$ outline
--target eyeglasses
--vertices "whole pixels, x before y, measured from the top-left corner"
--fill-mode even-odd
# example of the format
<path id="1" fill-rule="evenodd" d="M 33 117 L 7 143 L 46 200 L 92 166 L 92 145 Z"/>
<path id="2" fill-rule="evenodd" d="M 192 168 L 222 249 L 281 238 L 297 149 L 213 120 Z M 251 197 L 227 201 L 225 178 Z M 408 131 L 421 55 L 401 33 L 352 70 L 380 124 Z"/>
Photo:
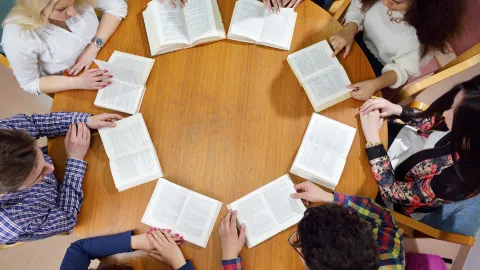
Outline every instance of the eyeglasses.
<path id="1" fill-rule="evenodd" d="M 288 238 L 288 242 L 292 247 L 299 255 L 302 259 L 304 259 L 302 254 L 299 250 L 299 243 L 297 230 L 295 231 L 294 231 L 292 235 Z"/>

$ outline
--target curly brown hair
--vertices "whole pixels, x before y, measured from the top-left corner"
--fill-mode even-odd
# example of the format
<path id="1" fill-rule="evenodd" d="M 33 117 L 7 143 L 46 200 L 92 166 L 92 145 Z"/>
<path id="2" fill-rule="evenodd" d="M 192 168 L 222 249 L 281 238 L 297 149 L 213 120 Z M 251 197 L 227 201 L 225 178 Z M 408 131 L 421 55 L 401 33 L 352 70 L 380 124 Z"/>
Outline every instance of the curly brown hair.
<path id="1" fill-rule="evenodd" d="M 421 57 L 424 57 L 427 53 L 438 50 L 444 53 L 448 53 L 448 41 L 462 30 L 462 23 L 465 12 L 465 0 L 409 0 L 409 7 L 404 17 L 405 22 L 409 24 L 416 29 L 418 39 L 421 45 Z M 361 0 L 362 6 L 362 11 L 365 12 L 380 0 Z"/>

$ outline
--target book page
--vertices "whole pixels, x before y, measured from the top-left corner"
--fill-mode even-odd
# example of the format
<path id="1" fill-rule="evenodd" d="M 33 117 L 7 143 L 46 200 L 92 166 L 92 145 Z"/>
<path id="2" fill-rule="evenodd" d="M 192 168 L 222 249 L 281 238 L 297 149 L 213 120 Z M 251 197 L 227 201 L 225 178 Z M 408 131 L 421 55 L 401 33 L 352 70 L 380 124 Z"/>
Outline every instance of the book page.
<path id="1" fill-rule="evenodd" d="M 187 241 L 191 242 L 203 247 L 206 247 L 209 237 L 214 226 L 221 207 L 221 203 L 215 200 L 194 192 L 190 192 L 183 211 L 182 214 L 175 227 L 184 236 Z"/>
<path id="2" fill-rule="evenodd" d="M 296 71 L 295 73 L 299 75 L 299 80 L 302 81 L 307 77 L 319 71 L 333 66 L 338 63 L 340 65 L 336 57 L 330 57 L 333 52 L 326 41 L 322 41 L 299 51 L 295 53 L 288 56 L 289 60 L 289 63 L 292 63 L 292 68 Z"/>
<path id="3" fill-rule="evenodd" d="M 302 217 L 304 212 L 306 209 L 301 200 L 290 198 L 291 194 L 296 193 L 293 183 L 289 176 L 287 174 L 261 188 L 260 191 L 263 195 L 268 205 L 273 213 L 277 223 L 281 224 L 283 230 L 299 222 Z"/>
<path id="4" fill-rule="evenodd" d="M 155 150 L 152 146 L 133 153 L 110 160 L 110 166 L 112 174 L 116 187 L 121 191 L 144 183 L 158 178 L 159 177 L 164 176 Z"/>
<path id="5" fill-rule="evenodd" d="M 190 44 L 189 38 L 183 11 L 179 4 L 174 9 L 167 0 L 162 4 L 156 1 L 149 1 L 148 8 L 153 8 L 153 12 L 155 20 L 156 25 L 162 46 L 174 44 Z"/>
<path id="6" fill-rule="evenodd" d="M 356 129 L 315 113 L 314 112 L 311 119 L 292 167 L 298 168 L 323 180 L 329 182 L 332 186 L 336 186 L 343 170 L 344 165 L 355 135 Z"/>
<path id="7" fill-rule="evenodd" d="M 145 88 L 142 86 L 126 83 L 118 80 L 112 79 L 110 84 L 104 88 L 99 90 L 95 100 L 94 105 L 101 107 L 119 111 L 131 114 L 134 114 L 138 112 L 139 107 Z"/>
<path id="8" fill-rule="evenodd" d="M 229 209 L 237 210 L 238 224 L 244 223 L 246 226 L 247 245 L 250 248 L 258 244 L 275 235 L 281 231 L 296 223 L 303 217 L 303 213 L 306 209 L 300 200 L 294 200 L 290 198 L 291 194 L 296 192 L 288 175 L 285 175 L 279 178 L 255 191 L 228 205 Z"/>
<path id="9" fill-rule="evenodd" d="M 191 44 L 198 40 L 216 34 L 216 28 L 214 16 L 212 6 L 211 0 L 189 0 L 183 9 L 184 14 L 189 38 Z"/>
<path id="10" fill-rule="evenodd" d="M 164 179 L 159 180 L 143 217 L 142 222 L 151 226 L 171 229 L 175 232 L 181 234 L 185 240 L 200 246 L 206 247 L 220 210 L 222 204 L 218 201 L 175 184 Z"/>
<path id="11" fill-rule="evenodd" d="M 150 58 L 143 57 L 122 52 L 118 51 L 114 51 L 108 62 L 117 66 L 126 67 L 134 71 L 138 74 L 142 81 L 142 85 L 145 84 L 152 69 L 155 60 Z"/>
<path id="12" fill-rule="evenodd" d="M 274 45 L 283 49 L 289 49 L 292 39 L 293 29 L 295 25 L 296 15 L 293 11 L 293 9 L 287 9 L 281 8 L 279 14 L 268 12 L 265 13 L 264 22 L 262 30 L 260 35 L 259 42 L 265 44 L 270 45 Z"/>
<path id="13" fill-rule="evenodd" d="M 152 148 L 153 144 L 150 137 L 142 115 L 141 113 L 123 119 L 116 122 L 117 126 L 113 128 L 102 128 L 98 130 L 101 137 L 107 155 L 110 160 L 123 156 L 132 154 L 146 148 Z"/>
<path id="14" fill-rule="evenodd" d="M 350 82 L 345 72 L 342 67 L 335 66 L 325 70 L 312 76 L 308 79 L 303 82 L 303 87 L 304 87 L 311 102 L 314 107 L 316 107 L 322 104 L 345 94 L 353 90 L 346 87 Z"/>
<path id="15" fill-rule="evenodd" d="M 240 36 L 248 38 L 258 43 L 260 36 L 261 32 L 264 22 L 264 16 L 266 12 L 264 7 L 262 3 L 257 1 L 237 1 L 235 5 L 234 12 L 232 16 L 231 22 L 228 35 L 231 36 Z"/>
<path id="16" fill-rule="evenodd" d="M 173 228 L 178 221 L 190 191 L 180 186 L 174 184 L 164 179 L 159 179 L 143 217 L 142 222 L 153 227 L 164 228 Z"/>
<path id="17" fill-rule="evenodd" d="M 134 69 L 132 69 L 128 67 L 122 66 L 107 62 L 95 59 L 94 61 L 98 66 L 100 69 L 109 71 L 108 72 L 108 74 L 112 75 L 114 79 L 136 85 L 143 86 L 144 84 L 143 80 L 140 74 Z"/>

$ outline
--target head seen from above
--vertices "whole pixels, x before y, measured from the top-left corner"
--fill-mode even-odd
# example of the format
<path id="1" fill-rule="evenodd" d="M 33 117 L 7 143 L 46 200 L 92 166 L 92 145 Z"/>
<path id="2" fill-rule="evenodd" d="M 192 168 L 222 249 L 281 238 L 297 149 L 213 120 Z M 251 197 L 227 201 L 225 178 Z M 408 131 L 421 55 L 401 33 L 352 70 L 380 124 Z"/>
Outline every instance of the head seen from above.
<path id="1" fill-rule="evenodd" d="M 18 24 L 25 30 L 33 30 L 45 26 L 50 20 L 59 21 L 66 21 L 71 17 L 76 16 L 79 8 L 87 6 L 93 6 L 96 0 L 16 0 L 15 5 L 4 20 L 3 25 L 10 23 Z"/>
<path id="2" fill-rule="evenodd" d="M 448 41 L 452 39 L 457 33 L 461 32 L 465 9 L 465 0 L 437 0 L 433 1 L 421 0 L 361 0 L 363 12 L 367 12 L 372 6 L 381 1 L 383 5 L 393 11 L 397 11 L 404 14 L 404 22 L 415 28 L 421 48 L 420 56 L 423 57 L 436 50 L 446 53 L 449 51 Z"/>
<path id="3" fill-rule="evenodd" d="M 433 102 L 426 111 L 418 115 L 420 118 L 433 116 L 434 114 L 443 116 L 446 125 L 450 131 L 451 135 L 450 143 L 451 153 L 454 160 L 458 160 L 456 168 L 464 182 L 472 189 L 476 189 L 480 187 L 480 170 L 478 169 L 480 165 L 480 128 L 478 124 L 480 117 L 480 76 L 477 76 L 470 80 L 458 85 L 448 92 Z"/>
<path id="4" fill-rule="evenodd" d="M 53 172 L 54 168 L 51 164 L 45 161 L 42 151 L 36 144 L 36 140 L 23 131 L 0 129 L 0 195 L 14 191 L 26 189 L 40 182 L 49 173 Z"/>
<path id="5" fill-rule="evenodd" d="M 320 206 L 308 208 L 305 213 L 297 228 L 296 239 L 289 240 L 291 244 L 301 256 L 306 267 L 311 270 L 335 269 L 340 270 L 347 269 L 370 270 L 377 270 L 379 266 L 378 249 L 370 225 L 362 221 L 356 213 L 350 213 L 348 209 L 342 206 L 332 203 L 326 203 Z"/>

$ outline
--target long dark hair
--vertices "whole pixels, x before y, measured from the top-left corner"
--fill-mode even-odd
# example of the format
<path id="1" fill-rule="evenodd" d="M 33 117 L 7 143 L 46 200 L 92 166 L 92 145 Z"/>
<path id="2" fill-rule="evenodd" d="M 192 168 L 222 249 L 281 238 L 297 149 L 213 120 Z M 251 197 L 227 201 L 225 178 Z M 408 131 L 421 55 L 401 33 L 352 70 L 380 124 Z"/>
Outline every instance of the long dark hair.
<path id="1" fill-rule="evenodd" d="M 480 188 L 480 75 L 468 81 L 460 84 L 456 86 L 436 100 L 431 105 L 427 110 L 416 115 L 414 118 L 440 117 L 444 111 L 449 110 L 453 103 L 455 96 L 462 90 L 464 94 L 463 100 L 457 106 L 454 113 L 453 121 L 450 133 L 450 150 L 455 166 L 458 175 L 468 189 L 473 190 Z"/>
<path id="2" fill-rule="evenodd" d="M 416 29 L 418 39 L 421 45 L 421 57 L 424 57 L 427 53 L 438 50 L 444 53 L 448 53 L 448 41 L 462 30 L 462 23 L 465 12 L 465 0 L 408 0 L 410 5 L 404 17 L 405 22 L 409 24 Z M 362 6 L 362 11 L 365 12 L 380 0 L 361 0 Z"/>

